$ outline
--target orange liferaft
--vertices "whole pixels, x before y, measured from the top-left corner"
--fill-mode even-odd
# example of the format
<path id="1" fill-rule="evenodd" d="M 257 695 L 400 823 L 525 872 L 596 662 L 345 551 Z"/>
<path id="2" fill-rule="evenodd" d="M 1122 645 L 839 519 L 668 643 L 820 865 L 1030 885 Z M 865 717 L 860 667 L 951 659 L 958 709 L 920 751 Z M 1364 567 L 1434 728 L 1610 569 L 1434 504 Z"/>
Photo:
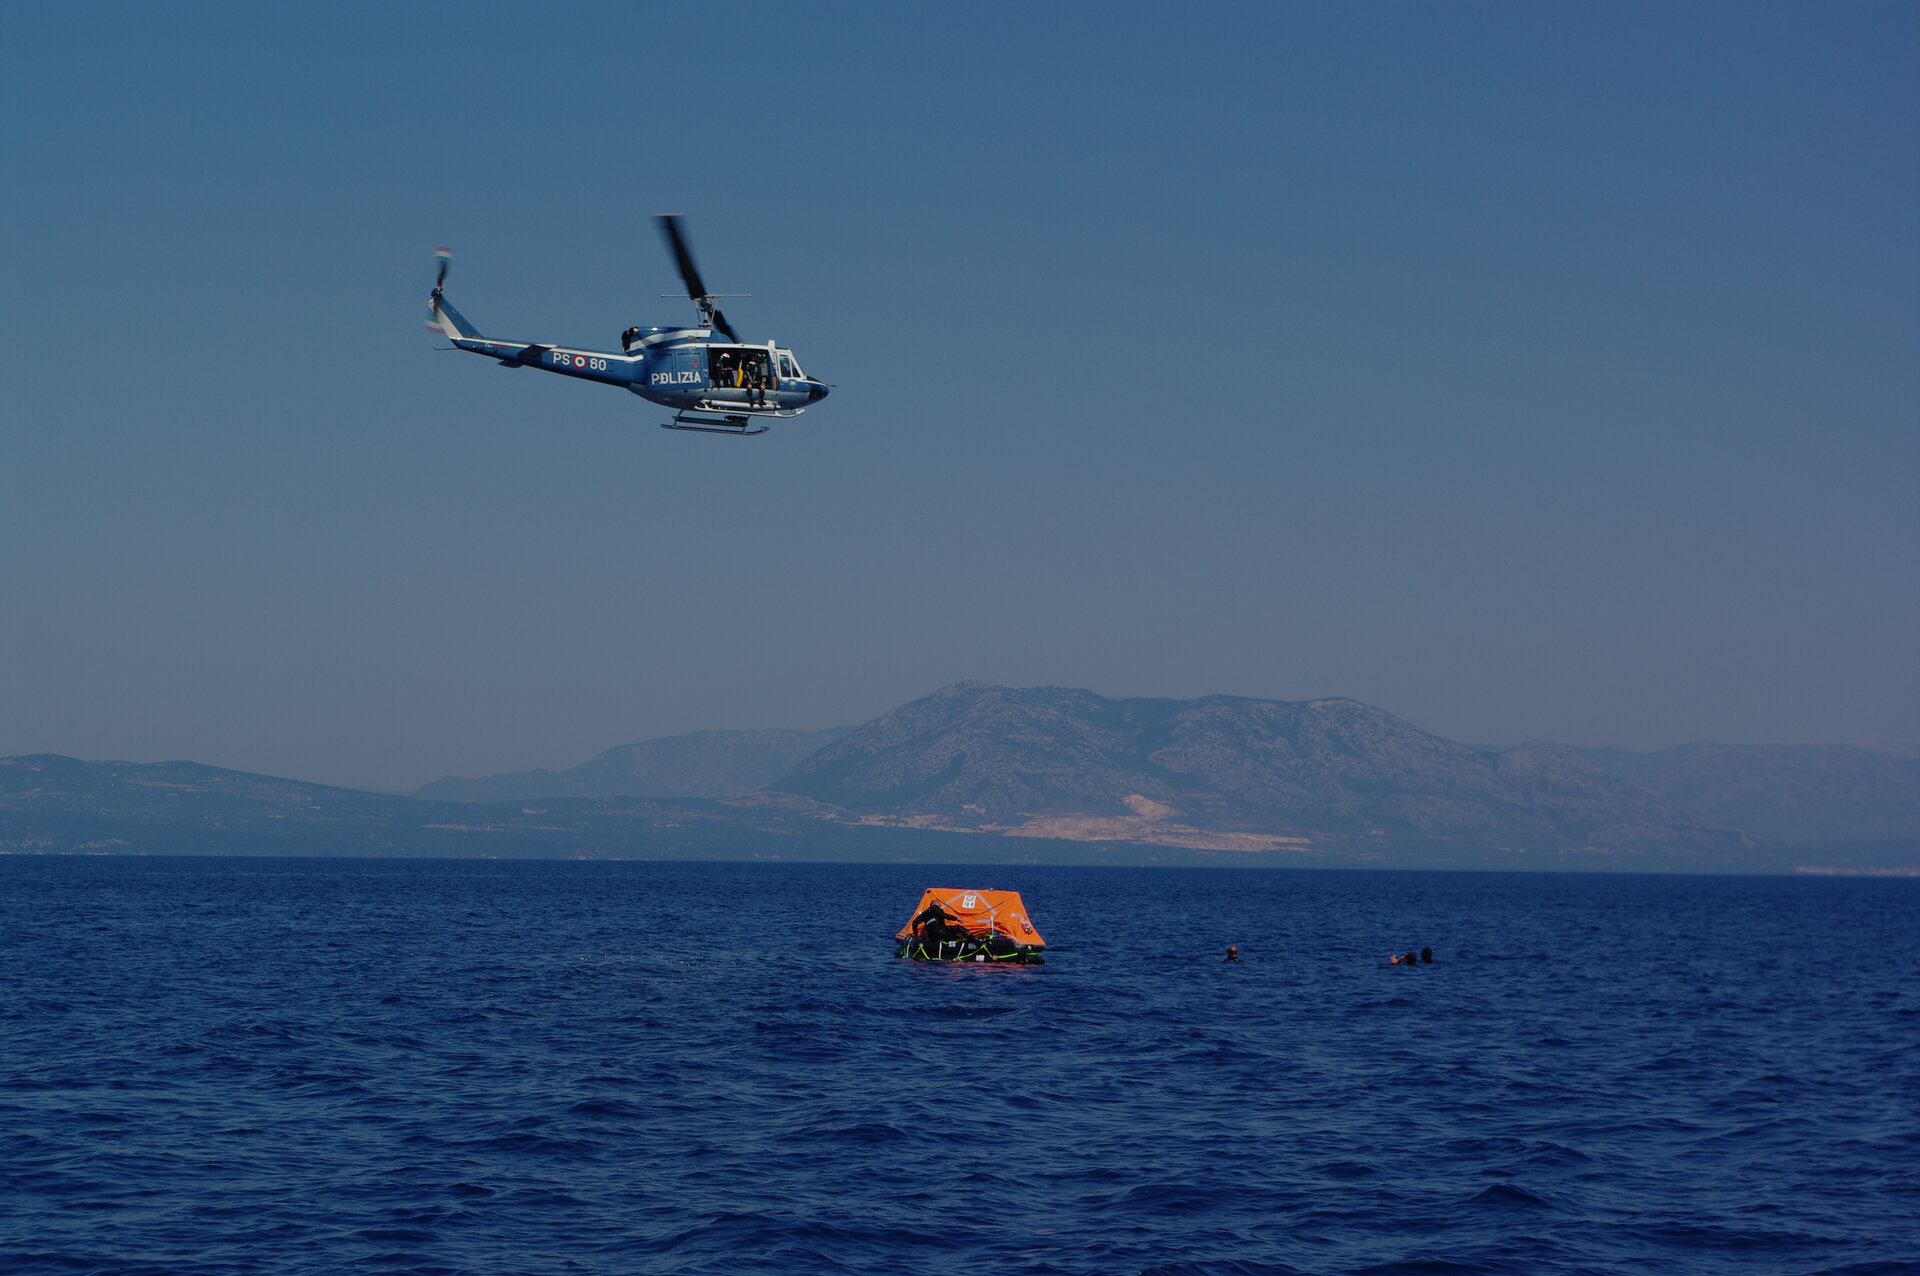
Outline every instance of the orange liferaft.
<path id="1" fill-rule="evenodd" d="M 1046 943 L 1028 915 L 1018 891 L 931 888 L 926 891 L 894 938 L 903 945 L 899 955 L 931 960 L 1034 960 Z M 936 904 L 950 920 L 916 932 L 914 921 Z"/>

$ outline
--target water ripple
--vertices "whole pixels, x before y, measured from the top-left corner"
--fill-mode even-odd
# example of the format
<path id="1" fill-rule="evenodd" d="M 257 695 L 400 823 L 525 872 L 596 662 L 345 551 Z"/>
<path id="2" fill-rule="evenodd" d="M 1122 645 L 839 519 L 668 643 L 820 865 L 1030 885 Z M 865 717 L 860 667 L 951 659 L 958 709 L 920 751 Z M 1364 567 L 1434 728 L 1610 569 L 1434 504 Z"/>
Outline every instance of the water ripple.
<path id="1" fill-rule="evenodd" d="M 953 1269 L 1078 1276 L 1296 1276 L 1306 1273 L 1913 1273 L 1920 1248 L 1920 969 L 1910 940 L 1920 883 L 1823 880 L 665 864 L 0 858 L 0 1266 L 10 1273 L 667 1272 L 889 1273 Z M 1020 889 L 1056 944 L 1040 968 L 935 967 L 895 962 L 886 937 L 935 879 Z M 1147 947 L 1117 924 L 1147 898 L 1197 938 Z M 1391 967 L 1385 954 L 1430 945 L 1435 966 Z M 861 919 L 863 934 L 814 934 L 820 917 Z"/>

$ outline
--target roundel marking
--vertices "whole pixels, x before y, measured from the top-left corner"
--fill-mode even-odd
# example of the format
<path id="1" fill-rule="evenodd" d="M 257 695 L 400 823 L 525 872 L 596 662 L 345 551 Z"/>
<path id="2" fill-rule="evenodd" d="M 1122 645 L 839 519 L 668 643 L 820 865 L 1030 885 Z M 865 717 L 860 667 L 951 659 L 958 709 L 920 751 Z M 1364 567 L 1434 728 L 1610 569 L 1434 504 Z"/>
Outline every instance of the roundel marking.
<path id="1" fill-rule="evenodd" d="M 573 358 L 573 365 L 577 368 L 585 368 L 587 360 L 584 355 L 575 355 Z"/>

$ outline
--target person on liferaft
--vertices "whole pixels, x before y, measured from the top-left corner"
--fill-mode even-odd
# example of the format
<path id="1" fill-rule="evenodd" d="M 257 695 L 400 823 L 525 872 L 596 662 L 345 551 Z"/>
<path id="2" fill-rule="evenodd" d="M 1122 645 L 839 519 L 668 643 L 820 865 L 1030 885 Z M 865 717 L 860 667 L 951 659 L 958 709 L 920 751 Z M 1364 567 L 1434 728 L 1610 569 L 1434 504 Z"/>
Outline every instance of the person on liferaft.
<path id="1" fill-rule="evenodd" d="M 913 919 L 912 928 L 914 935 L 925 942 L 940 943 L 965 941 L 974 937 L 936 900 Z"/>

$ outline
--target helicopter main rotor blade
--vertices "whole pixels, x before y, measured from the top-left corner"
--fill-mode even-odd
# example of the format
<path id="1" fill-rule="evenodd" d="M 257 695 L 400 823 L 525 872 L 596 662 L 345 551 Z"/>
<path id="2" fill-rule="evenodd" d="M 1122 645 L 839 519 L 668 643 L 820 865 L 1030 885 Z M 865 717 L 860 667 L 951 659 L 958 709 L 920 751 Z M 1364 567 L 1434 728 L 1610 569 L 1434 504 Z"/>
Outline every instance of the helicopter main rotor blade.
<path id="1" fill-rule="evenodd" d="M 658 225 L 667 238 L 678 268 L 687 287 L 689 297 L 696 301 L 708 295 L 690 252 L 677 226 L 678 215 L 660 215 L 656 220 Z"/>
<path id="2" fill-rule="evenodd" d="M 716 307 L 713 311 L 714 327 L 731 342 L 739 343 L 739 339 L 721 311 Z"/>

